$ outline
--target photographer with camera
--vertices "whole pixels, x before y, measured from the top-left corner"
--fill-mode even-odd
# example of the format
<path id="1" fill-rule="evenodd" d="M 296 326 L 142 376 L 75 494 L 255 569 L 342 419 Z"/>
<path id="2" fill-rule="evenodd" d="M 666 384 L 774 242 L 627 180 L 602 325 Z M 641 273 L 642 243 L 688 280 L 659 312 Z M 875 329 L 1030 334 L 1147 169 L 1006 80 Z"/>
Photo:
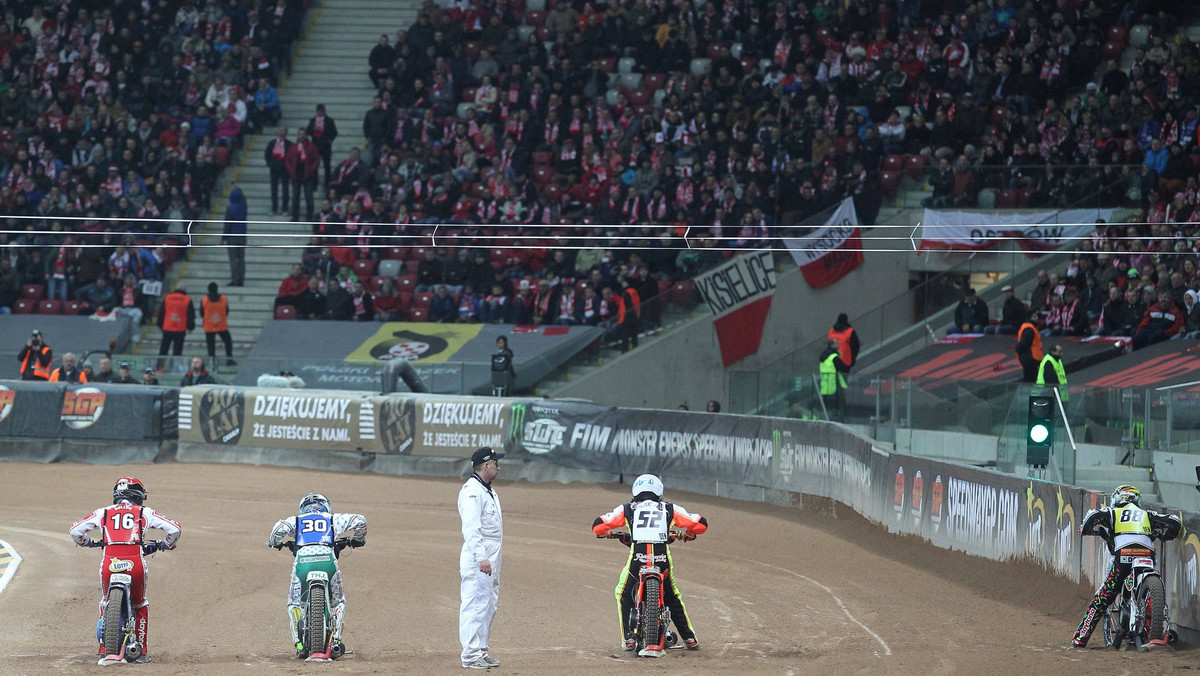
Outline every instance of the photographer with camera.
<path id="1" fill-rule="evenodd" d="M 50 366 L 53 360 L 53 354 L 51 348 L 44 343 L 40 330 L 34 329 L 28 341 L 17 357 L 21 364 L 20 374 L 22 380 L 48 381 L 50 377 Z"/>

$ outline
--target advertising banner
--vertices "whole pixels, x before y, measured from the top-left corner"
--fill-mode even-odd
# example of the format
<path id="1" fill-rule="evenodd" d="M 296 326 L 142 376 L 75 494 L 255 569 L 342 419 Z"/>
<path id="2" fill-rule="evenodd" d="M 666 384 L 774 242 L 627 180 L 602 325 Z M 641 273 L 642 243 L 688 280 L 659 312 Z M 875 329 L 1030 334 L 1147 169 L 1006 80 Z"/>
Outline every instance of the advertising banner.
<path id="1" fill-rule="evenodd" d="M 415 425 L 412 443 L 408 450 L 400 451 L 404 454 L 468 458 L 478 447 L 489 446 L 498 449 L 504 447 L 504 441 L 509 422 L 511 399 L 422 395 L 418 398 L 413 396 Z"/>
<path id="2" fill-rule="evenodd" d="M 859 220 L 852 198 L 845 198 L 824 227 L 805 237 L 783 239 L 809 285 L 815 288 L 821 288 L 832 284 L 863 264 L 863 256 Z"/>
<path id="3" fill-rule="evenodd" d="M 947 211 L 926 209 L 923 216 L 921 250 L 981 250 L 996 246 L 1007 240 L 1016 239 L 1021 247 L 1027 251 L 1045 251 L 1057 249 L 1068 243 L 1090 235 L 1094 230 L 1097 219 L 1110 220 L 1113 209 L 1088 209 L 1026 213 Z"/>
<path id="4" fill-rule="evenodd" d="M 65 387 L 55 383 L 44 383 L 14 380 L 0 382 L 0 437 L 58 438 L 61 427 L 60 414 L 62 409 Z"/>
<path id="5" fill-rule="evenodd" d="M 22 437 L 48 439 L 105 440 L 145 441 L 161 439 L 164 410 L 173 411 L 173 406 L 164 406 L 164 398 L 174 399 L 165 388 L 107 384 L 94 386 L 24 381 L 4 381 L 0 386 L 0 437 Z"/>
<path id="6" fill-rule="evenodd" d="M 621 472 L 618 455 L 612 448 L 618 416 L 615 408 L 587 402 L 542 400 L 524 400 L 513 402 L 510 408 L 510 422 L 504 445 L 506 453 L 511 453 L 516 457 L 546 457 L 563 466 L 616 473 Z"/>
<path id="7" fill-rule="evenodd" d="M 181 441 L 212 444 L 342 451 L 375 450 L 379 447 L 375 420 L 375 404 L 372 397 L 360 394 L 330 391 L 284 390 L 214 386 L 196 386 L 182 389 L 179 402 L 179 433 Z"/>
<path id="8" fill-rule="evenodd" d="M 721 349 L 724 366 L 729 366 L 757 352 L 761 340 L 763 328 L 777 284 L 773 258 L 770 251 L 758 251 L 738 256 L 696 278 L 695 284 L 715 317 L 714 324 Z"/>

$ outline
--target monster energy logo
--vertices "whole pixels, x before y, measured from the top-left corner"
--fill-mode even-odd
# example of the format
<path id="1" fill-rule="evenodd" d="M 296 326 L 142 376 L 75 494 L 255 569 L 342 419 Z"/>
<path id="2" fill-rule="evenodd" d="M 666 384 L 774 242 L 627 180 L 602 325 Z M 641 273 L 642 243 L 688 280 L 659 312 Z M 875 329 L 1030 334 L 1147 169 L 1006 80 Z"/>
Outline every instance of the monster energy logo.
<path id="1" fill-rule="evenodd" d="M 508 442 L 512 444 L 518 445 L 522 443 L 524 438 L 524 430 L 527 408 L 526 404 L 515 404 L 511 406 L 510 419 L 510 424 L 508 434 Z"/>

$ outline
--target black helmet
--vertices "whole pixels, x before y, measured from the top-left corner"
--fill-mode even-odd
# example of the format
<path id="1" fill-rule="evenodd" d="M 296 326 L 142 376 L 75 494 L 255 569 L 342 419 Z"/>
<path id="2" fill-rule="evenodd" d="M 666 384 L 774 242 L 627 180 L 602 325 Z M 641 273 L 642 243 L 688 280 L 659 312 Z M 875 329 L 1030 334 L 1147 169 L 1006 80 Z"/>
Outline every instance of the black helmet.
<path id="1" fill-rule="evenodd" d="M 141 506 L 147 498 L 147 492 L 143 484 L 139 479 L 128 476 L 118 478 L 113 490 L 113 498 L 114 504 L 123 500 L 127 500 Z"/>

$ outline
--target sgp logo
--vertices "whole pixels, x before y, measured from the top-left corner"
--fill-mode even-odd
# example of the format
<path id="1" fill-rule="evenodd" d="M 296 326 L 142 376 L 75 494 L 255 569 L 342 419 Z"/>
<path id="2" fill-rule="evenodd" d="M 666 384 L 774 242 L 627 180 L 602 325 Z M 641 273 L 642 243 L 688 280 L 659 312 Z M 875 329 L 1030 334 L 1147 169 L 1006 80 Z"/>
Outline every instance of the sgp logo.
<path id="1" fill-rule="evenodd" d="M 97 422 L 102 417 L 106 397 L 105 393 L 96 388 L 89 387 L 67 392 L 66 391 L 61 416 L 62 421 L 69 427 L 76 430 L 88 428 Z"/>
<path id="2" fill-rule="evenodd" d="M 15 399 L 16 392 L 4 386 L 0 385 L 0 421 L 4 420 L 11 414 Z"/>

